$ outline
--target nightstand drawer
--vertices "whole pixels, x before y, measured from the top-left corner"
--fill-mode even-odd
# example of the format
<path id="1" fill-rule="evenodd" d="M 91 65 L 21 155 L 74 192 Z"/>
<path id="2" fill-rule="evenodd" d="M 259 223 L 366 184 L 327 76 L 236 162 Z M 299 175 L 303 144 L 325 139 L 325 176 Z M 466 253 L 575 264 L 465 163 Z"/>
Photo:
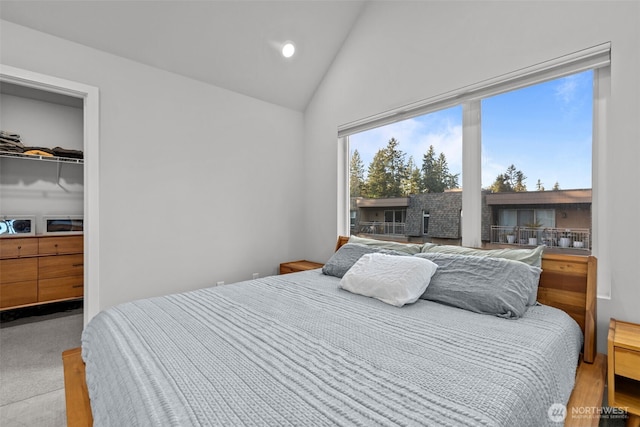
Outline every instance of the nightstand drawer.
<path id="1" fill-rule="evenodd" d="M 623 348 L 615 347 L 615 374 L 619 375 L 639 381 L 640 381 L 640 352 L 629 350 Z"/>
<path id="2" fill-rule="evenodd" d="M 279 274 L 286 274 L 293 273 L 299 271 L 288 266 L 281 265 L 279 270 Z"/>
<path id="3" fill-rule="evenodd" d="M 299 272 L 314 269 L 322 268 L 324 264 L 314 262 L 305 260 L 300 260 L 296 261 L 293 261 L 280 264 L 279 269 L 279 274 L 285 274 Z"/>

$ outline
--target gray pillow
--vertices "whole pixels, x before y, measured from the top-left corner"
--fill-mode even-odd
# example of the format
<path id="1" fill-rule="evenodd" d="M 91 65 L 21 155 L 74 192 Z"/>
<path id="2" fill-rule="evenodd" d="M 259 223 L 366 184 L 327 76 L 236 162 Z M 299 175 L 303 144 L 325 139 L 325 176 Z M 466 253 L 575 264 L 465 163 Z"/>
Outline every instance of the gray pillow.
<path id="1" fill-rule="evenodd" d="M 468 255 L 484 257 L 503 258 L 513 260 L 520 261 L 533 266 L 540 267 L 542 254 L 545 246 L 540 246 L 530 249 L 495 249 L 489 250 L 450 245 L 434 245 L 430 246 L 423 246 L 422 253 L 442 253 Z"/>
<path id="2" fill-rule="evenodd" d="M 419 253 L 423 251 L 423 244 L 404 243 L 392 241 L 386 241 L 374 239 L 355 236 L 350 236 L 348 243 L 355 243 L 374 247 L 382 249 L 392 250 L 405 253 L 412 255 Z"/>
<path id="3" fill-rule="evenodd" d="M 323 274 L 342 278 L 347 271 L 365 254 L 374 253 L 379 253 L 402 256 L 408 256 L 408 254 L 390 250 L 354 243 L 348 243 L 340 247 L 325 264 L 322 269 Z"/>
<path id="4" fill-rule="evenodd" d="M 442 303 L 475 312 L 509 318 L 519 318 L 526 312 L 531 293 L 537 294 L 537 290 L 541 269 L 521 262 L 507 259 L 453 254 L 431 253 L 422 253 L 415 256 L 433 261 L 438 267 L 428 287 L 420 298 Z"/>

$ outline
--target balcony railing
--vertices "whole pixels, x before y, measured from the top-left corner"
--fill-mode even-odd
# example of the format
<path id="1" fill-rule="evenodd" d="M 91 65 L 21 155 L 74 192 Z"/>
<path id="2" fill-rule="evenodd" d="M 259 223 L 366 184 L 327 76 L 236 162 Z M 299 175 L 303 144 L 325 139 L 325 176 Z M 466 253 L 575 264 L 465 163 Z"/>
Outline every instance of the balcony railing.
<path id="1" fill-rule="evenodd" d="M 591 248 L 590 229 L 578 228 L 555 228 L 541 227 L 537 228 L 527 227 L 499 226 L 491 226 L 491 242 L 496 243 L 529 246 L 535 246 L 542 245 L 555 248 L 568 248 L 590 250 Z"/>
<path id="2" fill-rule="evenodd" d="M 356 228 L 359 233 L 369 234 L 390 235 L 405 235 L 405 223 L 401 222 L 364 222 L 362 221 L 357 224 Z"/>

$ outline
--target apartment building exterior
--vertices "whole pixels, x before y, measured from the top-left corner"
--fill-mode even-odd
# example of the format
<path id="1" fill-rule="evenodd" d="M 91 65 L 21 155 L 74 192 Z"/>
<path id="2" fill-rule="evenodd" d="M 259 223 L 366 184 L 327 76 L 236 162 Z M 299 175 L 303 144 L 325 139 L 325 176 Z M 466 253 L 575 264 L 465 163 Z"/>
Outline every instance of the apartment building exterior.
<path id="1" fill-rule="evenodd" d="M 482 192 L 482 227 L 481 236 L 484 246 L 530 246 L 543 245 L 555 249 L 588 251 L 591 246 L 591 211 L 592 189 L 573 189 L 569 190 L 494 193 Z M 416 242 L 430 242 L 446 244 L 460 244 L 461 238 L 462 193 L 460 189 L 439 193 L 428 193 L 411 195 L 407 197 L 377 199 L 351 198 L 351 234 Z"/>

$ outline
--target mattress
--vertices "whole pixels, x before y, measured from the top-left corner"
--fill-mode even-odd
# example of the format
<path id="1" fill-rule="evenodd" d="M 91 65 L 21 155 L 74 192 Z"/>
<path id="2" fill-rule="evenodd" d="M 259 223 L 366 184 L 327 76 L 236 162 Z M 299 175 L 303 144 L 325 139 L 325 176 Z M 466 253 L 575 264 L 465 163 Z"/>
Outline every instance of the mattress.
<path id="1" fill-rule="evenodd" d="M 339 279 L 312 270 L 126 303 L 99 313 L 85 328 L 82 339 L 82 355 L 86 365 L 86 376 L 95 426 L 329 426 L 422 425 L 445 426 L 526 426 L 554 425 L 547 413 L 555 403 L 566 404 L 572 391 L 583 336 L 578 325 L 563 311 L 540 305 L 530 307 L 522 318 L 515 320 L 479 314 L 424 300 L 399 308 L 339 289 Z"/>

